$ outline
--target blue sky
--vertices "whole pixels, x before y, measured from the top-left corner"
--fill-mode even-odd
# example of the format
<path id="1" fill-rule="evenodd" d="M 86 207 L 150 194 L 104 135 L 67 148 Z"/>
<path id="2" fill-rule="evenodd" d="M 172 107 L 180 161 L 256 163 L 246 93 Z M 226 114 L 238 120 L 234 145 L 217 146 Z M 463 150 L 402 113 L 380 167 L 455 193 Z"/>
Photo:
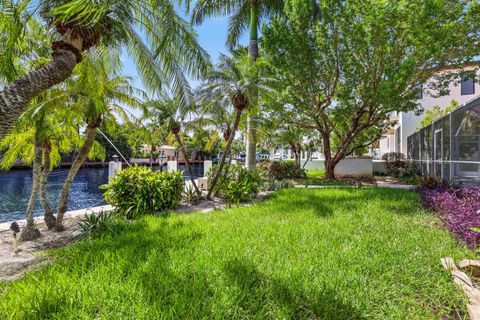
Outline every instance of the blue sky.
<path id="1" fill-rule="evenodd" d="M 227 38 L 228 22 L 228 17 L 217 17 L 208 19 L 200 26 L 196 26 L 195 29 L 198 35 L 199 44 L 210 54 L 213 62 L 216 62 L 220 53 L 228 53 L 225 43 Z M 135 77 L 135 86 L 142 88 L 143 87 L 136 71 L 136 68 L 131 58 L 125 53 L 122 55 L 122 59 L 124 66 L 124 74 L 126 75 Z M 240 45 L 248 45 L 248 33 L 246 32 L 240 40 Z M 191 82 L 192 86 L 195 86 L 195 82 Z"/>

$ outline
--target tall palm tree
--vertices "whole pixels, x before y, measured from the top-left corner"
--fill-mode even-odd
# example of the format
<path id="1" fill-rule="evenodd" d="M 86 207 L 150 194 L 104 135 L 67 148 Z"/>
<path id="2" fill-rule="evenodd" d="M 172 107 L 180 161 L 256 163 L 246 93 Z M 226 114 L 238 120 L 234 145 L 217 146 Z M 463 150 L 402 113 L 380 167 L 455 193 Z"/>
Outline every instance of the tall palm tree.
<path id="1" fill-rule="evenodd" d="M 51 61 L 6 84 L 0 92 L 0 139 L 7 134 L 32 99 L 41 92 L 68 79 L 88 49 L 103 44 L 110 47 L 124 47 L 132 56 L 146 87 L 156 92 L 165 84 L 170 87 L 181 103 L 188 103 L 190 89 L 184 73 L 185 72 L 195 77 L 208 69 L 208 55 L 198 44 L 192 27 L 178 15 L 176 8 L 178 4 L 182 4 L 183 0 L 154 0 L 150 1 L 122 0 L 99 1 L 95 0 L 39 0 L 41 15 L 49 28 L 55 33 L 57 40 L 51 43 Z M 17 41 L 24 35 L 21 31 L 26 21 L 34 14 L 17 15 L 19 9 L 26 11 L 28 0 L 1 0 L 0 11 L 3 15 L 0 21 L 0 31 L 7 33 L 3 37 L 10 39 L 5 49 L 3 60 L 14 59 Z"/>
<path id="2" fill-rule="evenodd" d="M 251 96 L 260 92 L 265 95 L 271 93 L 275 80 L 263 76 L 255 66 L 252 68 L 249 57 L 245 56 L 239 59 L 221 55 L 220 60 L 214 71 L 213 70 L 198 90 L 198 96 L 201 104 L 209 104 L 215 107 L 219 105 L 223 105 L 225 109 L 232 108 L 235 110 L 235 117 L 232 125 L 228 130 L 228 139 L 217 170 L 209 187 L 207 198 L 211 199 L 212 194 L 224 167 L 227 155 L 229 155 L 231 146 L 238 128 L 243 112 L 250 107 Z"/>
<path id="3" fill-rule="evenodd" d="M 185 160 L 185 165 L 190 178 L 191 183 L 197 195 L 201 196 L 201 192 L 196 184 L 191 166 L 189 157 L 181 136 L 182 124 L 184 125 L 184 119 L 189 112 L 194 112 L 192 107 L 187 108 L 182 106 L 176 99 L 164 98 L 163 100 L 151 101 L 145 102 L 144 110 L 145 116 L 158 126 L 165 128 L 174 136 L 179 148 L 183 155 Z"/>
<path id="4" fill-rule="evenodd" d="M 124 107 L 139 108 L 142 102 L 135 96 L 143 96 L 142 92 L 131 85 L 130 78 L 118 75 L 119 63 L 119 52 L 98 49 L 85 56 L 84 62 L 78 66 L 77 74 L 67 82 L 67 89 L 71 105 L 70 109 L 86 127 L 85 137 L 82 145 L 75 156 L 63 186 L 57 206 L 57 214 L 55 226 L 55 230 L 63 231 L 63 217 L 67 209 L 69 194 L 74 178 L 90 153 L 94 152 L 96 132 L 103 122 L 108 125 L 114 125 L 120 116 L 124 121 L 130 121 Z"/>
<path id="5" fill-rule="evenodd" d="M 250 30 L 249 54 L 252 60 L 256 61 L 259 55 L 258 40 L 258 29 L 262 20 L 266 19 L 281 12 L 284 6 L 284 0 L 231 0 L 227 1 L 223 0 L 198 0 L 193 10 L 191 19 L 193 23 L 200 24 L 207 18 L 220 15 L 223 16 L 230 15 L 227 44 L 231 50 L 236 46 L 241 35 L 249 28 Z M 256 165 L 256 123 L 254 114 L 250 114 L 247 121 L 247 132 L 248 130 L 246 168 L 254 168 Z M 250 98 L 250 104 L 256 104 L 257 97 L 254 92 Z"/>

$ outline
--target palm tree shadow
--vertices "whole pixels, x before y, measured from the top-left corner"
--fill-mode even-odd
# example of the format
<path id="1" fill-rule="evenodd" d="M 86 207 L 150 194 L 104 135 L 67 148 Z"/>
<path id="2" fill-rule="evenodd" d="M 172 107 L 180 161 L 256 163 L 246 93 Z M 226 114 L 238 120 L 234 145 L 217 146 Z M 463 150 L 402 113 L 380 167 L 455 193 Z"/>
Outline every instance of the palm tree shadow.
<path id="1" fill-rule="evenodd" d="M 271 277 L 259 271 L 252 263 L 235 258 L 226 262 L 224 266 L 224 270 L 227 278 L 232 284 L 240 290 L 238 297 L 238 308 L 251 313 L 245 316 L 249 318 L 261 318 L 266 314 L 271 311 L 272 305 L 277 309 L 282 311 L 282 316 L 291 319 L 310 319 L 314 318 L 335 320 L 336 319 L 365 319 L 355 307 L 337 299 L 338 294 L 332 289 L 324 288 L 320 291 L 316 290 L 313 294 L 306 295 L 301 288 L 296 287 L 294 283 L 287 283 L 282 279 Z M 265 309 L 259 309 L 258 306 L 265 306 Z M 268 306 L 269 310 L 265 310 Z"/>

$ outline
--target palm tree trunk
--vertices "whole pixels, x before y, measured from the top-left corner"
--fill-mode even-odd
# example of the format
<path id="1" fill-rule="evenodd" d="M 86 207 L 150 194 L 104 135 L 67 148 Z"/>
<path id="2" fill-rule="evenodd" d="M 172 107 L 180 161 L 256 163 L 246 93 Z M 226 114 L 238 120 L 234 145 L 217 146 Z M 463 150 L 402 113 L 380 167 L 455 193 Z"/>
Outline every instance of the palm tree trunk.
<path id="1" fill-rule="evenodd" d="M 257 141 L 256 132 L 257 127 L 255 115 L 249 115 L 247 119 L 247 137 L 246 160 L 246 166 L 249 170 L 256 167 L 256 139 Z M 258 6 L 257 1 L 253 0 L 251 5 L 250 18 L 250 35 L 249 50 L 249 54 L 253 61 L 257 60 L 259 54 L 258 41 Z M 254 92 L 253 97 L 251 97 L 251 102 L 256 104 L 257 98 L 258 93 Z"/>
<path id="2" fill-rule="evenodd" d="M 61 41 L 59 42 L 54 42 L 52 46 L 53 50 L 52 61 L 48 64 L 38 69 L 34 70 L 8 85 L 0 92 L 0 139 L 2 139 L 10 130 L 18 118 L 25 110 L 30 102 L 35 96 L 70 77 L 75 66 L 80 59 L 80 50 L 71 45 Z"/>
<path id="3" fill-rule="evenodd" d="M 36 134 L 35 136 L 34 147 L 33 173 L 33 183 L 31 193 L 26 212 L 26 219 L 27 223 L 26 227 L 22 231 L 20 237 L 20 241 L 30 241 L 39 238 L 41 235 L 39 230 L 35 226 L 33 216 L 33 209 L 34 209 L 37 191 L 40 181 L 40 170 L 42 153 L 41 144 Z"/>
<path id="4" fill-rule="evenodd" d="M 52 208 L 48 200 L 46 190 L 47 181 L 48 175 L 50 171 L 50 158 L 51 146 L 48 142 L 43 145 L 43 157 L 44 157 L 41 175 L 40 186 L 40 197 L 42 204 L 44 208 L 44 220 L 49 230 L 55 226 L 56 219 L 53 213 Z"/>
<path id="5" fill-rule="evenodd" d="M 201 196 L 201 193 L 194 179 L 192 169 L 190 165 L 190 162 L 186 153 L 186 150 L 184 146 L 180 136 L 178 132 L 175 132 L 174 134 L 178 144 L 179 144 L 182 153 L 183 153 L 188 174 L 189 174 L 190 180 L 198 196 Z"/>
<path id="6" fill-rule="evenodd" d="M 232 130 L 220 162 L 219 167 L 209 187 L 209 191 L 207 197 L 207 199 L 211 200 L 211 197 L 222 171 L 225 164 L 227 154 L 229 154 L 231 146 L 241 118 L 242 110 L 244 109 L 237 108 L 236 111 L 236 115 Z"/>
<path id="7" fill-rule="evenodd" d="M 93 125 L 88 125 L 86 137 L 84 143 L 80 149 L 72 164 L 66 179 L 63 186 L 59 201 L 57 207 L 57 219 L 55 225 L 55 231 L 63 231 L 63 224 L 62 224 L 64 215 L 67 210 L 68 201 L 70 189 L 74 179 L 79 170 L 85 161 L 87 156 L 91 149 L 95 139 L 96 131 L 99 126 L 99 121 Z"/>

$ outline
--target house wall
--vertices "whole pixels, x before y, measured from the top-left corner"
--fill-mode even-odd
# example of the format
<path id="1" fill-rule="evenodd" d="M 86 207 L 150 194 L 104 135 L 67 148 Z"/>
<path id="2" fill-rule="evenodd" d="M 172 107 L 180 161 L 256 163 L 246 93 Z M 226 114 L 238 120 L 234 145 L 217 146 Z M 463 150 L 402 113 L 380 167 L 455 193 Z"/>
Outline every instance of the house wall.
<path id="1" fill-rule="evenodd" d="M 401 112 L 398 116 L 399 123 L 395 126 L 394 130 L 401 126 L 400 152 L 407 154 L 407 140 L 408 136 L 412 135 L 420 125 L 425 116 L 425 112 L 434 108 L 437 104 L 442 110 L 450 105 L 452 100 L 456 100 L 461 105 L 467 102 L 480 94 L 480 85 L 478 80 L 480 76 L 480 70 L 476 71 L 477 76 L 475 80 L 475 89 L 473 94 L 463 95 L 461 93 L 461 87 L 459 81 L 452 81 L 449 86 L 449 94 L 445 96 L 437 97 L 432 96 L 438 93 L 429 88 L 432 82 L 428 83 L 423 86 L 423 98 L 418 100 L 424 110 L 424 112 L 420 115 L 415 115 L 413 111 L 407 112 Z M 393 139 L 394 145 L 390 143 L 388 149 L 386 141 L 389 137 L 387 136 L 380 141 L 380 158 L 385 153 L 391 151 L 395 151 L 395 138 Z M 450 69 L 442 72 L 459 72 L 459 69 Z M 467 71 L 474 70 L 474 67 L 467 67 L 462 70 Z"/>
<path id="2" fill-rule="evenodd" d="M 400 113 L 401 137 L 401 152 L 407 155 L 407 140 L 408 136 L 412 135 L 420 125 L 425 116 L 425 112 L 432 109 L 437 105 L 443 110 L 449 106 L 452 100 L 456 100 L 461 105 L 467 102 L 480 94 L 480 84 L 476 80 L 475 87 L 475 91 L 473 94 L 463 95 L 461 93 L 461 88 L 459 83 L 457 82 L 450 83 L 449 88 L 450 94 L 446 96 L 436 97 L 424 93 L 423 98 L 419 100 L 424 110 L 422 114 L 418 116 L 412 111 L 405 113 Z M 477 70 L 477 79 L 480 75 L 480 74 Z"/>

